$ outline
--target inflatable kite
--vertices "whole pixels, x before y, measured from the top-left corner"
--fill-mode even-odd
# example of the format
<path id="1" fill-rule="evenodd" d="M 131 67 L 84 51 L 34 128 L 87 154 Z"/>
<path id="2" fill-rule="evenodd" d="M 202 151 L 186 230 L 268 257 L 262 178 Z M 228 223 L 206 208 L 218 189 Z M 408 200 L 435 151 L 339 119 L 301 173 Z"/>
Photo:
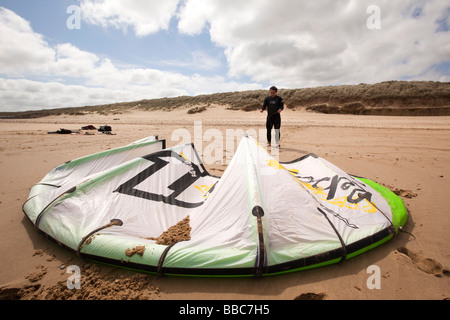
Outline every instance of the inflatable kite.
<path id="1" fill-rule="evenodd" d="M 205 169 L 192 143 L 166 149 L 165 140 L 150 137 L 122 147 L 68 162 L 55 168 L 31 189 L 29 197 L 23 206 L 23 211 L 39 231 L 62 246 L 87 259 L 163 275 L 220 276 L 252 276 L 271 275 L 308 269 L 335 263 L 352 258 L 391 239 L 407 221 L 407 212 L 402 200 L 388 189 L 369 180 L 350 175 L 313 153 L 288 163 L 280 163 L 263 149 L 252 137 L 244 136 L 222 177 L 211 176 Z"/>

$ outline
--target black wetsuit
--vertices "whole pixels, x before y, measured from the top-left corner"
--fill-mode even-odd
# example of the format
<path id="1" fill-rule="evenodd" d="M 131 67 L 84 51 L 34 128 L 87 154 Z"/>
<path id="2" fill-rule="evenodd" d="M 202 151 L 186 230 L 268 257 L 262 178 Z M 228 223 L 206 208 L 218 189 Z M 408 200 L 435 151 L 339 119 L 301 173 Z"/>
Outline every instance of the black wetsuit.
<path id="1" fill-rule="evenodd" d="M 271 95 L 265 99 L 262 107 L 262 111 L 267 109 L 267 118 L 266 122 L 267 136 L 267 141 L 270 145 L 271 141 L 271 132 L 272 128 L 275 128 L 276 132 L 275 138 L 278 146 L 279 142 L 280 134 L 281 121 L 281 117 L 279 112 L 278 114 L 278 110 L 284 110 L 284 100 L 278 95 L 272 98 Z"/>

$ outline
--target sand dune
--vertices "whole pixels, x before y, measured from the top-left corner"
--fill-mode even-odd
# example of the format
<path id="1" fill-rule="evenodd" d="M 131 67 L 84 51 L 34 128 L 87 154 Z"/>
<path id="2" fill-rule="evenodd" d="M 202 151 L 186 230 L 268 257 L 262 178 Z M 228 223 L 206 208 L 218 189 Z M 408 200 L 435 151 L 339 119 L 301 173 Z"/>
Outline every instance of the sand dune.
<path id="1" fill-rule="evenodd" d="M 301 110 L 329 114 L 383 115 L 392 116 L 441 116 L 450 115 L 450 82 L 418 81 L 387 81 L 373 84 L 345 85 L 295 89 L 279 89 L 279 95 L 283 97 L 286 107 L 292 110 Z M 208 109 L 212 106 L 222 106 L 229 110 L 253 111 L 260 108 L 263 100 L 268 94 L 267 90 L 254 90 L 250 91 L 232 92 L 144 100 L 101 105 L 79 107 L 74 101 L 74 107 L 20 112 L 0 112 L 0 118 L 38 118 L 63 114 L 70 115 L 91 115 L 95 114 L 106 115 L 110 114 L 117 115 L 133 110 L 150 111 L 172 111 L 182 108 L 189 108 L 189 113 L 197 113 Z"/>

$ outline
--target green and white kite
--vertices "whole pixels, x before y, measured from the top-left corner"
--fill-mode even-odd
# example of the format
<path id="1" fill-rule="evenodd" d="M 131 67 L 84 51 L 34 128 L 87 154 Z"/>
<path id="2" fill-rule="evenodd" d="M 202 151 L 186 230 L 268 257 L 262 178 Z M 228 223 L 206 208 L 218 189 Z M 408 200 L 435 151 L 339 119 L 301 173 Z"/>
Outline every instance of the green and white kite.
<path id="1" fill-rule="evenodd" d="M 369 180 L 349 175 L 326 160 L 312 154 L 288 163 L 280 163 L 263 149 L 252 137 L 243 136 L 234 156 L 222 177 L 211 176 L 205 169 L 197 152 L 192 144 L 165 148 L 165 141 L 152 136 L 123 147 L 71 161 L 55 168 L 32 188 L 23 210 L 34 225 L 49 238 L 87 259 L 163 275 L 220 276 L 264 276 L 296 271 L 332 264 L 354 257 L 391 239 L 407 221 L 408 215 L 402 200 L 388 189 Z M 184 230 L 176 230 L 181 237 L 169 242 L 162 242 L 177 225 Z"/>

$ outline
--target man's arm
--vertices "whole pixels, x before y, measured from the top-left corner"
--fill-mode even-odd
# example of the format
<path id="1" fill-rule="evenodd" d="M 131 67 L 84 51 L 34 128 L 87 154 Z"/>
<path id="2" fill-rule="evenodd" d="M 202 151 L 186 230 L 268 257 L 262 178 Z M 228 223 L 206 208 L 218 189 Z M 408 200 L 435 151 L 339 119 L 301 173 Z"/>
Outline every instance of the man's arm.
<path id="1" fill-rule="evenodd" d="M 268 99 L 266 98 L 263 103 L 263 105 L 261 109 L 260 110 L 261 113 L 265 110 L 268 104 Z"/>
<path id="2" fill-rule="evenodd" d="M 280 112 L 284 110 L 284 102 L 283 98 L 280 97 L 279 106 L 278 113 L 282 113 Z"/>

